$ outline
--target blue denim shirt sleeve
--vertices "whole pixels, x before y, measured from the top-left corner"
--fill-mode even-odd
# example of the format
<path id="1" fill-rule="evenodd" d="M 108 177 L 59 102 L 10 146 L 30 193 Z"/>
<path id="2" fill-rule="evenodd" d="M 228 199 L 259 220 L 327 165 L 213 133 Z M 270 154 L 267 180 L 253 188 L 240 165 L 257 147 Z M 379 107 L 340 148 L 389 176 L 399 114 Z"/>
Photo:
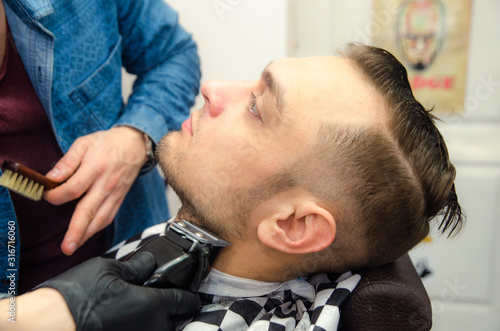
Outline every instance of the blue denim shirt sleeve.
<path id="1" fill-rule="evenodd" d="M 138 1 L 134 0 L 126 1 L 117 1 L 120 36 L 122 36 L 122 55 L 123 65 L 127 71 L 138 76 L 132 93 L 122 115 L 115 125 L 129 125 L 147 133 L 155 144 L 169 130 L 178 129 L 189 114 L 190 108 L 199 89 L 200 67 L 196 44 L 191 37 L 178 23 L 178 14 L 162 1 Z"/>

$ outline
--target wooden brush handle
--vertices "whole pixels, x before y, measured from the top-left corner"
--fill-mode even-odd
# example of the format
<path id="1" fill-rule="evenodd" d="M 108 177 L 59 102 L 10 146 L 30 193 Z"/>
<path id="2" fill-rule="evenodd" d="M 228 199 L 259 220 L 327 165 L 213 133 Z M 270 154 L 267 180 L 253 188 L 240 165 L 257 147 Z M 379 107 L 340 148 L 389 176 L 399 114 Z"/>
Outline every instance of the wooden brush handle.
<path id="1" fill-rule="evenodd" d="M 45 176 L 19 163 L 14 162 L 5 160 L 1 166 L 2 170 L 8 169 L 34 181 L 42 185 L 47 189 L 52 189 L 60 185 L 60 184 L 51 180 Z"/>

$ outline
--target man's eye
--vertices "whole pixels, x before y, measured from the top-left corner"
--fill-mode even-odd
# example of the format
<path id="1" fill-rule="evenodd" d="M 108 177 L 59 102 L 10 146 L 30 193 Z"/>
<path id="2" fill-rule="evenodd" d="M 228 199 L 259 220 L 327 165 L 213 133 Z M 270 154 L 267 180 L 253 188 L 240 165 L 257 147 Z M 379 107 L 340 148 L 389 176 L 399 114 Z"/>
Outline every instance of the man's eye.
<path id="1" fill-rule="evenodd" d="M 256 104 L 256 97 L 252 92 L 251 94 L 248 109 L 252 115 L 260 119 L 261 118 L 258 110 Z"/>

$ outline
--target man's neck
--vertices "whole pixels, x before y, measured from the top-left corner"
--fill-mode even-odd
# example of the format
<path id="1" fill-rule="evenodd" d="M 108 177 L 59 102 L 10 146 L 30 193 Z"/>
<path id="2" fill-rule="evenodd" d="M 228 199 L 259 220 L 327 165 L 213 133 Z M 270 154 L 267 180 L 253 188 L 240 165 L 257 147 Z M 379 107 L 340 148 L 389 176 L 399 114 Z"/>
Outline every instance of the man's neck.
<path id="1" fill-rule="evenodd" d="M 273 277 L 269 277 L 271 276 L 267 270 L 262 270 L 260 263 L 262 262 L 259 258 L 259 253 L 255 253 L 251 259 L 247 256 L 243 256 L 242 252 L 239 247 L 231 246 L 222 248 L 212 266 L 214 268 L 222 272 L 238 277 L 263 281 L 278 281 Z"/>
<path id="2" fill-rule="evenodd" d="M 214 262 L 212 267 L 222 272 L 238 277 L 269 282 L 280 282 L 292 279 L 297 277 L 294 268 L 289 268 L 294 263 L 290 260 L 290 256 L 286 256 L 282 253 L 268 247 L 257 241 L 245 240 L 246 241 L 234 242 L 232 245 L 222 248 Z M 297 260 L 300 257 L 296 256 Z"/>

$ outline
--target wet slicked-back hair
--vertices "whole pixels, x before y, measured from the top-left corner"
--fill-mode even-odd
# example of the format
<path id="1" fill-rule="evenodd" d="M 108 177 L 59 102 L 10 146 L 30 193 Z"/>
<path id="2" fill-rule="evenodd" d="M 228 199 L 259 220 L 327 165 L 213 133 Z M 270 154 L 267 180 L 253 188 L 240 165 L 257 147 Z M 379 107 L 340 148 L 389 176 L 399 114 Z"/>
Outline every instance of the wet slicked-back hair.
<path id="1" fill-rule="evenodd" d="M 335 216 L 337 221 L 337 236 L 330 248 L 331 257 L 337 262 L 327 261 L 321 269 L 333 271 L 380 265 L 398 258 L 420 242 L 429 232 L 431 219 L 441 219 L 439 228 L 443 233 L 456 234 L 462 226 L 463 216 L 454 187 L 455 169 L 451 163 L 445 143 L 434 122 L 436 118 L 419 103 L 413 95 L 404 66 L 390 53 L 380 48 L 356 44 L 350 44 L 339 54 L 351 62 L 383 98 L 385 106 L 384 112 L 388 114 L 388 129 L 341 127 L 326 123 L 319 129 L 318 142 L 314 152 L 325 168 L 333 169 L 323 184 L 313 181 L 310 189 L 323 199 L 334 201 Z"/>

